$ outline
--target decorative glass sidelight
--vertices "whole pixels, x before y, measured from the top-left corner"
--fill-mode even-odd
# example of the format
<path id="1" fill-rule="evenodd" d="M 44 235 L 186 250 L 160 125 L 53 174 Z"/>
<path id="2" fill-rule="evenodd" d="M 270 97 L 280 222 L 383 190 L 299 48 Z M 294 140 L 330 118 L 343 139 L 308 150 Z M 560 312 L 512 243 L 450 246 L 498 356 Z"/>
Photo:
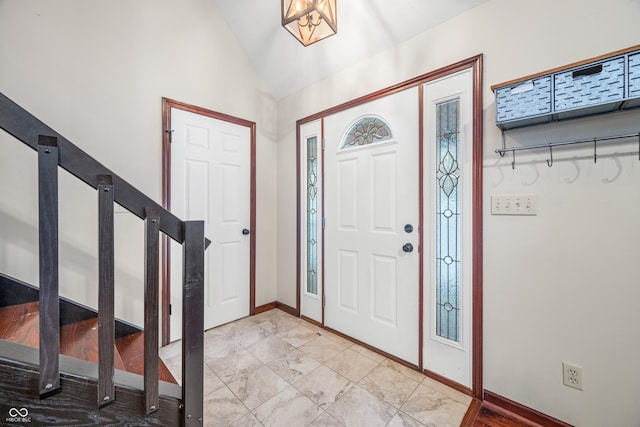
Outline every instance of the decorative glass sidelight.
<path id="1" fill-rule="evenodd" d="M 317 268 L 318 262 L 317 257 L 318 237 L 317 229 L 318 207 L 317 197 L 318 195 L 318 182 L 317 137 L 312 137 L 307 139 L 307 218 L 307 263 L 307 280 L 306 291 L 317 296 Z"/>
<path id="2" fill-rule="evenodd" d="M 461 272 L 460 263 L 460 192 L 459 141 L 460 128 L 459 121 L 459 97 L 448 101 L 436 104 L 436 150 L 435 157 L 436 181 L 435 204 L 436 214 L 435 237 L 435 273 L 436 335 L 455 342 L 461 342 L 460 325 Z"/>
<path id="3" fill-rule="evenodd" d="M 389 126 L 381 119 L 373 116 L 369 116 L 360 119 L 353 124 L 345 134 L 339 149 L 341 150 L 348 148 L 360 146 L 392 140 L 392 134 Z"/>

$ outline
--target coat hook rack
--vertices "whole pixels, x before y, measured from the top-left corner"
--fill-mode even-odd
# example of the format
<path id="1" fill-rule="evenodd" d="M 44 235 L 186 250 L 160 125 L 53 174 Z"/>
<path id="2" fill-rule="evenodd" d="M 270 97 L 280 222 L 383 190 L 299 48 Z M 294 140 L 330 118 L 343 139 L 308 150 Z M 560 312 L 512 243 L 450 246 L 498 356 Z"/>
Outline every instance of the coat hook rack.
<path id="1" fill-rule="evenodd" d="M 507 152 L 512 151 L 512 169 L 515 169 L 515 152 L 520 151 L 537 149 L 548 148 L 550 153 L 550 159 L 547 160 L 547 164 L 550 168 L 553 164 L 553 147 L 589 143 L 593 143 L 594 155 L 593 153 L 594 163 L 597 163 L 597 145 L 598 141 L 609 141 L 633 138 L 638 138 L 638 145 L 639 153 L 638 158 L 640 161 L 640 132 L 634 133 L 601 137 L 568 141 L 557 142 L 519 147 L 506 147 L 506 143 L 503 130 L 503 147 L 494 151 L 499 154 L 502 158 Z"/>

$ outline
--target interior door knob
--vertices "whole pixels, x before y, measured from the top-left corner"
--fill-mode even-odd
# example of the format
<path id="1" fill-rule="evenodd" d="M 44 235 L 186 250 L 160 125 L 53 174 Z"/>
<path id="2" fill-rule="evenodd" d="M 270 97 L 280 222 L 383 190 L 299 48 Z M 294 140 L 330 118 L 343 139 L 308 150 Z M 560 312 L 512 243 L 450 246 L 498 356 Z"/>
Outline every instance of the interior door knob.
<path id="1" fill-rule="evenodd" d="M 248 235 L 250 234 L 250 230 L 245 228 L 245 229 L 242 230 L 242 234 L 244 235 Z"/>
<path id="2" fill-rule="evenodd" d="M 411 243 L 407 243 L 403 245 L 402 250 L 407 253 L 409 253 L 413 251 L 413 245 Z"/>

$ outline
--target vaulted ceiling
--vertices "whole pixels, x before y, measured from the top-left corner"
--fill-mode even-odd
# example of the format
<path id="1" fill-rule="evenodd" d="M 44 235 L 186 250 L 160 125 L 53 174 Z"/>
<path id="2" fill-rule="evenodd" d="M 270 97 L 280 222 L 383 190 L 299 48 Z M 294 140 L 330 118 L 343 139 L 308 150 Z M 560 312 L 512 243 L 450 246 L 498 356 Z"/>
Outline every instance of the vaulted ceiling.
<path id="1" fill-rule="evenodd" d="M 307 47 L 303 46 L 281 26 L 281 0 L 213 0 L 246 53 L 276 99 L 281 99 L 360 60 L 411 38 L 488 0 L 337 0 L 338 30 L 337 34 Z"/>

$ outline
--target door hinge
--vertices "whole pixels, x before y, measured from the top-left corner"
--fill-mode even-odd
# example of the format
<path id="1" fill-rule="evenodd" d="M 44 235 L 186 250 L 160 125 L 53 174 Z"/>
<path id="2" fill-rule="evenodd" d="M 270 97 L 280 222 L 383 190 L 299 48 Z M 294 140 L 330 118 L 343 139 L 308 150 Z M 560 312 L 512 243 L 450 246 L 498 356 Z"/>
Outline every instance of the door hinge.
<path id="1" fill-rule="evenodd" d="M 171 143 L 172 141 L 172 137 L 174 130 L 172 129 L 164 131 L 168 134 L 169 138 L 169 142 Z"/>
<path id="2" fill-rule="evenodd" d="M 325 307 L 326 301 L 325 295 L 323 293 L 322 298 L 322 306 Z"/>
<path id="3" fill-rule="evenodd" d="M 172 315 L 172 306 L 173 305 L 169 304 L 169 315 Z"/>
<path id="4" fill-rule="evenodd" d="M 322 227 L 323 231 L 325 228 L 325 224 L 326 226 L 325 222 L 325 218 L 323 215 L 322 220 Z"/>
<path id="5" fill-rule="evenodd" d="M 325 140 L 323 137 L 321 144 L 321 148 L 324 152 L 325 148 Z"/>

